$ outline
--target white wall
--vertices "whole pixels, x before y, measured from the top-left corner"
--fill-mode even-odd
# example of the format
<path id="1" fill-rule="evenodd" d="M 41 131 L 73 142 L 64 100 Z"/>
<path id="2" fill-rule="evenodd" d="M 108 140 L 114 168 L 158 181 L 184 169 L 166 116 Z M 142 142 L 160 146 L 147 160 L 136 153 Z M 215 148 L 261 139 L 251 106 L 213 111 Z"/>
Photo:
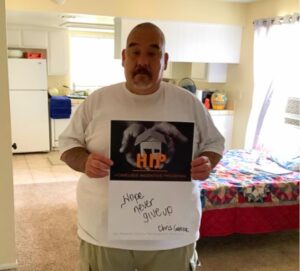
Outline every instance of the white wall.
<path id="1" fill-rule="evenodd" d="M 0 140 L 0 245 L 0 270 L 2 270 L 16 267 L 16 256 L 14 224 L 14 215 L 13 187 L 12 166 L 11 141 L 11 133 L 9 112 L 9 99 L 8 84 L 7 61 L 6 31 L 5 22 L 5 1 L 0 1 L 0 71 L 1 69 L 0 78 L 0 121 L 1 125 Z"/>

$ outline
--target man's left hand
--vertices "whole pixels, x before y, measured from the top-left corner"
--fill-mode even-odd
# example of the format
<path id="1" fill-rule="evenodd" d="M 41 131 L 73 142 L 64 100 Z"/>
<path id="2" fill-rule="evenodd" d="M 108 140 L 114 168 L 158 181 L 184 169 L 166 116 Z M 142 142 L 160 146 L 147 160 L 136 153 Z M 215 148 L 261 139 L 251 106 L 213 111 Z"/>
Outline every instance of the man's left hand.
<path id="1" fill-rule="evenodd" d="M 204 180 L 208 178 L 210 174 L 212 167 L 211 163 L 208 157 L 206 156 L 200 156 L 192 161 L 191 164 L 191 177 L 195 180 Z"/>

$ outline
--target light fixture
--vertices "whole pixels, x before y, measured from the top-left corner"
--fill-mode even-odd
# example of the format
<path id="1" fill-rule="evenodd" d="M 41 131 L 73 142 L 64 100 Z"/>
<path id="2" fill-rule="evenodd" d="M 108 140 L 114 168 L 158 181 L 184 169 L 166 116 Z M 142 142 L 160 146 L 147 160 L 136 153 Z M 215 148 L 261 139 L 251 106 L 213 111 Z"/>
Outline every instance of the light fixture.
<path id="1" fill-rule="evenodd" d="M 114 25 L 108 24 L 91 23 L 75 22 L 70 22 L 66 21 L 68 22 L 64 22 L 59 26 L 77 30 L 89 31 L 106 32 L 114 32 Z"/>
<path id="2" fill-rule="evenodd" d="M 66 0 L 51 0 L 57 4 L 62 5 L 64 4 Z"/>

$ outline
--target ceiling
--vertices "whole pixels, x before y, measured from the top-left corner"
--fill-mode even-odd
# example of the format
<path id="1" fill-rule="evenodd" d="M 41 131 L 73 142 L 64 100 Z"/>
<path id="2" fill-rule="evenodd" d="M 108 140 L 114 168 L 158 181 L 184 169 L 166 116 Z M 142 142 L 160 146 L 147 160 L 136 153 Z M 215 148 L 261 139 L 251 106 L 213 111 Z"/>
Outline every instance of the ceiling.
<path id="1" fill-rule="evenodd" d="M 65 27 L 68 23 L 70 28 L 70 23 L 75 24 L 80 24 L 81 27 L 90 29 L 95 28 L 101 27 L 106 28 L 111 28 L 114 24 L 114 17 L 106 16 L 98 16 L 78 14 L 63 13 L 47 12 L 40 12 L 18 11 L 6 10 L 6 20 L 8 24 L 27 25 L 36 25 L 48 27 Z M 216 0 L 219 1 L 227 2 L 246 3 L 257 2 L 261 0 Z"/>
<path id="2" fill-rule="evenodd" d="M 48 27 L 65 27 L 66 23 L 72 23 L 86 25 L 90 26 L 92 28 L 97 25 L 110 26 L 114 26 L 114 17 L 106 16 L 98 16 L 77 14 L 63 13 L 45 12 L 41 12 L 15 11 L 7 10 L 6 15 L 6 20 L 7 24 L 24 25 L 32 25 L 36 26 L 36 25 Z"/>
<path id="3" fill-rule="evenodd" d="M 242 3 L 246 3 L 257 2 L 257 0 L 222 0 L 225 2 L 233 2 Z"/>

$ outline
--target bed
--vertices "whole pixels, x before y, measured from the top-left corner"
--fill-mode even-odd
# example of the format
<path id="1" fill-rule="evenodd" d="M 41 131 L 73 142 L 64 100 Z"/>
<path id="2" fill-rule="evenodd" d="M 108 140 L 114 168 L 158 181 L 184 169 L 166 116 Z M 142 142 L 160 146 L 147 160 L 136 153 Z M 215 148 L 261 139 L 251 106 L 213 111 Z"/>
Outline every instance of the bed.
<path id="1" fill-rule="evenodd" d="M 299 184 L 300 180 L 299 163 L 299 157 L 291 161 L 286 161 L 282 162 L 267 154 L 253 150 L 229 150 L 224 155 L 222 159 L 215 168 L 208 179 L 200 183 L 201 197 L 203 212 L 200 230 L 201 237 L 216 236 L 223 236 L 236 233 L 245 234 L 263 233 L 295 229 L 299 229 Z"/>

